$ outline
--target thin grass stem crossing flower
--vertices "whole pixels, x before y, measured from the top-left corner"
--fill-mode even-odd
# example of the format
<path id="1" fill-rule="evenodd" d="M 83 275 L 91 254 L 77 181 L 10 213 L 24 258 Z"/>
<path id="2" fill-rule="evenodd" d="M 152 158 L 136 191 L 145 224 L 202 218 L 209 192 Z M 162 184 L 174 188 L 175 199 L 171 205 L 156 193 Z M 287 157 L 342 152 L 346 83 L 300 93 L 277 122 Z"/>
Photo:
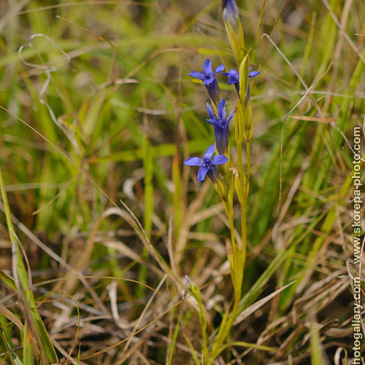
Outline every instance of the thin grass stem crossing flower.
<path id="1" fill-rule="evenodd" d="M 220 154 L 212 157 L 215 151 L 215 143 L 214 145 L 209 146 L 206 151 L 203 158 L 197 157 L 192 157 L 188 159 L 183 163 L 188 166 L 197 166 L 201 168 L 198 171 L 198 178 L 199 182 L 204 181 L 207 175 L 215 184 L 219 178 L 219 174 L 216 166 L 224 164 L 228 162 L 228 158 L 225 156 Z"/>
<path id="2" fill-rule="evenodd" d="M 217 73 L 221 73 L 224 69 L 224 65 L 219 65 L 213 73 L 212 66 L 212 60 L 206 59 L 203 65 L 203 72 L 193 71 L 189 72 L 189 76 L 196 78 L 202 81 L 204 84 L 213 103 L 217 105 L 221 97 L 221 93 L 215 76 Z"/>
<path id="3" fill-rule="evenodd" d="M 229 124 L 235 113 L 234 111 L 226 118 L 225 98 L 222 98 L 217 107 L 218 116 L 214 113 L 210 105 L 207 103 L 207 108 L 210 118 L 211 119 L 207 119 L 207 122 L 213 125 L 214 129 L 217 149 L 220 154 L 225 154 L 228 149 L 228 132 Z"/>

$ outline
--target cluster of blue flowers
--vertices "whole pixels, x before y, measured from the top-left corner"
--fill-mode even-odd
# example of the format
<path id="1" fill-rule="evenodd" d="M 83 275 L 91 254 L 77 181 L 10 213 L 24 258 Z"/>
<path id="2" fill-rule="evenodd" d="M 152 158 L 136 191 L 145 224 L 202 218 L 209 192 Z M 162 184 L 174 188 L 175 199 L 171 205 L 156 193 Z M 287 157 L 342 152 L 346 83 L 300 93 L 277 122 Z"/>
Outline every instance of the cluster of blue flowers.
<path id="1" fill-rule="evenodd" d="M 228 132 L 229 124 L 235 114 L 234 110 L 228 117 L 226 116 L 225 99 L 221 96 L 221 92 L 215 75 L 220 73 L 228 77 L 228 84 L 234 85 L 239 96 L 239 74 L 236 70 L 232 69 L 227 73 L 222 73 L 224 70 L 224 65 L 219 65 L 213 73 L 211 60 L 207 59 L 203 65 L 203 72 L 191 71 L 189 75 L 202 81 L 206 88 L 213 105 L 216 112 L 213 109 L 211 105 L 207 104 L 207 110 L 210 118 L 205 120 L 214 127 L 215 139 L 216 143 L 210 146 L 206 151 L 203 159 L 198 157 L 192 157 L 183 162 L 189 166 L 196 166 L 200 167 L 198 174 L 198 179 L 201 183 L 207 175 L 215 183 L 219 177 L 216 166 L 227 163 L 228 159 L 225 155 L 228 151 Z M 257 76 L 260 73 L 257 71 L 253 71 L 248 74 L 250 78 Z M 212 158 L 215 151 L 215 144 L 219 154 Z M 246 104 L 249 97 L 249 88 L 248 86 Z"/>

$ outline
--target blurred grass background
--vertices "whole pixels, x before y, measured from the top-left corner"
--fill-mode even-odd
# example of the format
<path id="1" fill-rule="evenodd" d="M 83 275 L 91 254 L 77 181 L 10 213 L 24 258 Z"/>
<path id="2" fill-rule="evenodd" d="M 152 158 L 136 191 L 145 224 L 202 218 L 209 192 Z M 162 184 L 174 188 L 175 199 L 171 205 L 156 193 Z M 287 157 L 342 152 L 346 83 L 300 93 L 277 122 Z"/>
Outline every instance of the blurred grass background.
<path id="1" fill-rule="evenodd" d="M 186 364 L 198 361 L 202 340 L 199 318 L 186 291 L 185 274 L 201 289 L 210 335 L 220 323 L 222 312 L 233 299 L 224 243 L 229 231 L 223 209 L 210 182 L 198 183 L 194 170 L 182 166 L 184 158 L 202 153 L 214 140 L 213 130 L 206 122 L 205 89 L 188 77 L 190 70 L 199 70 L 206 57 L 213 59 L 213 66 L 224 63 L 227 69 L 235 66 L 225 36 L 219 1 L 71 1 L 1 0 L 0 5 L 0 126 L 1 168 L 15 232 L 9 235 L 4 213 L 0 219 L 1 317 L 0 357 L 4 363 L 40 363 L 42 350 L 31 349 L 35 340 L 20 329 L 27 323 L 26 301 L 22 301 L 12 265 L 12 247 L 30 262 L 27 271 L 38 310 L 61 363 L 104 364 Z M 222 353 L 216 364 L 230 363 L 259 364 L 343 364 L 351 358 L 352 336 L 351 320 L 352 192 L 352 149 L 353 127 L 363 125 L 364 103 L 364 7 L 361 1 L 350 0 L 314 1 L 237 1 L 253 66 L 261 70 L 251 94 L 255 126 L 252 144 L 252 173 L 248 218 L 248 256 L 241 313 L 230 333 L 233 340 L 275 348 L 274 352 L 236 346 Z M 230 111 L 234 106 L 235 94 L 222 78 L 221 86 Z M 0 207 L 5 214 L 6 203 L 3 198 Z M 290 283 L 284 291 L 272 293 Z"/>

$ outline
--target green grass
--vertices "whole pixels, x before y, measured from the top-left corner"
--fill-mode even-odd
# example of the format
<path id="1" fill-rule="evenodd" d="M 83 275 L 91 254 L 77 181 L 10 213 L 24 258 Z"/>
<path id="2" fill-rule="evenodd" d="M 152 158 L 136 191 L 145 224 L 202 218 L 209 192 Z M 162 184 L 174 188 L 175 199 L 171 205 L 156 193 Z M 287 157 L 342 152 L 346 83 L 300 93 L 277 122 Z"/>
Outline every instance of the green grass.
<path id="1" fill-rule="evenodd" d="M 1 1 L 0 38 L 0 180 L 1 186 L 0 215 L 0 362 L 8 364 L 79 364 L 203 364 L 214 352 L 217 364 L 272 364 L 331 364 L 342 347 L 341 359 L 352 358 L 352 288 L 348 274 L 352 272 L 352 194 L 353 154 L 344 136 L 352 146 L 354 126 L 363 126 L 364 102 L 364 9 L 361 2 L 343 0 L 295 2 L 237 1 L 250 59 L 261 72 L 251 85 L 253 124 L 250 188 L 247 206 L 247 256 L 236 321 L 232 313 L 237 288 L 233 287 L 227 259 L 231 223 L 211 182 L 198 183 L 195 169 L 182 165 L 189 156 L 200 156 L 214 140 L 213 130 L 205 120 L 207 97 L 202 86 L 187 75 L 192 70 L 198 70 L 208 56 L 215 66 L 224 63 L 228 69 L 236 66 L 225 32 L 219 1 L 147 1 L 143 2 L 109 1 L 31 1 L 25 2 Z M 241 240 L 241 211 L 237 196 L 233 197 L 233 219 L 237 243 Z M 233 89 L 218 78 L 230 112 L 237 102 Z M 190 289 L 186 283 L 185 274 L 191 279 Z M 235 133 L 231 126 L 231 144 Z"/>

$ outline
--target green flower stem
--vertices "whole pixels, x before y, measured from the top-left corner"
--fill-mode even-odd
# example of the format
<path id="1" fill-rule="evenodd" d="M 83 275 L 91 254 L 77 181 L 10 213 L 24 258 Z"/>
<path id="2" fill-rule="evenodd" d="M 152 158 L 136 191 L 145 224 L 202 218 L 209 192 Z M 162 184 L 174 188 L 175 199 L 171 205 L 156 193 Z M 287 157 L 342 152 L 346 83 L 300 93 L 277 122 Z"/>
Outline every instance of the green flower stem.
<path id="1" fill-rule="evenodd" d="M 243 172 L 243 168 L 242 155 L 242 143 L 238 141 L 236 143 L 237 153 L 237 157 L 238 171 L 240 175 L 241 177 Z"/>
<path id="2" fill-rule="evenodd" d="M 220 328 L 218 335 L 213 347 L 210 355 L 207 361 L 207 365 L 211 365 L 215 362 L 214 361 L 224 349 L 226 347 L 225 345 L 222 349 L 221 345 L 222 345 L 224 340 L 228 337 L 231 328 L 232 328 L 234 320 L 236 317 L 239 306 L 239 301 L 234 300 L 234 304 L 230 315 L 227 322 L 223 323 L 222 324 L 222 328 Z"/>
<path id="3" fill-rule="evenodd" d="M 247 208 L 246 210 L 247 202 L 247 198 L 244 203 L 245 204 L 241 204 L 241 226 L 242 234 L 241 232 L 242 246 L 241 254 L 242 274 L 242 282 L 243 280 L 244 271 L 246 258 L 247 240 L 247 233 L 246 220 L 246 216 Z"/>
<path id="4" fill-rule="evenodd" d="M 246 255 L 247 238 L 246 219 L 246 212 L 248 189 L 248 180 L 250 168 L 250 159 L 248 154 L 247 156 L 247 177 L 245 187 L 245 194 L 244 201 L 240 202 L 241 208 L 241 238 L 242 242 L 241 253 L 241 258 L 240 262 L 241 266 L 237 269 L 242 270 L 242 280 L 243 282 L 243 274 Z M 244 176 L 243 168 L 242 155 L 242 143 L 238 141 L 236 142 L 237 149 L 237 154 L 238 172 L 240 177 Z M 247 140 L 246 142 L 246 146 L 249 150 L 249 141 L 247 146 Z"/>
<path id="5" fill-rule="evenodd" d="M 245 197 L 244 204 L 241 204 L 241 213 L 242 245 L 242 256 L 243 270 L 244 268 L 246 259 L 247 241 L 247 208 L 249 189 L 250 180 L 251 166 L 250 140 L 246 140 L 246 147 L 247 163 L 246 178 L 247 176 L 245 187 Z"/>

